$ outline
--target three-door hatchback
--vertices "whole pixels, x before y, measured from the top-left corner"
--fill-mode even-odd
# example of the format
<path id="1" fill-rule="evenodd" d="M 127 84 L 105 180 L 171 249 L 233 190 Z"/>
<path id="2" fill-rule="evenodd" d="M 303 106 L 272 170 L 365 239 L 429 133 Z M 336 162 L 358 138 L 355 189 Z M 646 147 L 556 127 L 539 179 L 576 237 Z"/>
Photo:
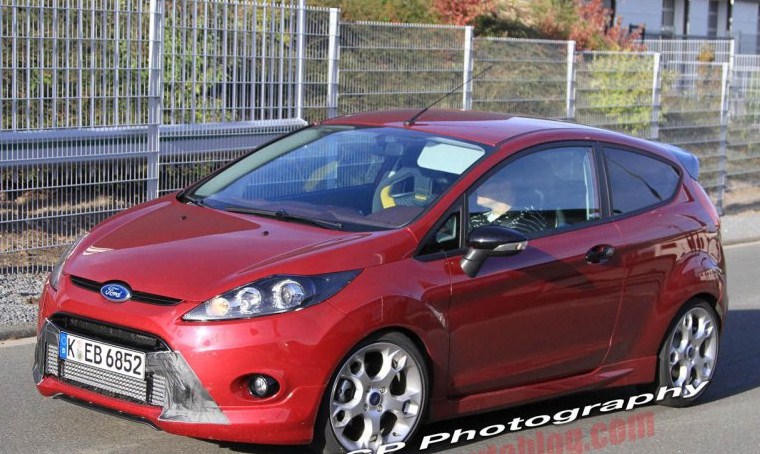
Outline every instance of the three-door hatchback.
<path id="1" fill-rule="evenodd" d="M 386 443 L 407 443 L 424 422 L 494 409 L 590 388 L 649 383 L 674 389 L 663 402 L 678 407 L 701 396 L 716 367 L 720 332 L 727 308 L 725 267 L 717 213 L 698 180 L 697 158 L 679 149 L 575 124 L 478 112 L 431 110 L 414 119 L 418 111 L 402 110 L 348 116 L 299 130 L 254 151 L 187 189 L 126 210 L 97 226 L 71 246 L 51 273 L 40 302 L 38 338 L 33 375 L 39 391 L 146 421 L 167 432 L 209 439 L 272 444 L 309 444 L 319 452 L 371 451 Z"/>

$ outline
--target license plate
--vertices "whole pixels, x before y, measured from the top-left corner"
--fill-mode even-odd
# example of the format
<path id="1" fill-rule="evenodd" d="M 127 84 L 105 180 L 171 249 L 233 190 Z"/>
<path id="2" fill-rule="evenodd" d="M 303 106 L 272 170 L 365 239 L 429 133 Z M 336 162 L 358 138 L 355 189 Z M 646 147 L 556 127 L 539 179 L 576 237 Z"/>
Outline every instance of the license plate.
<path id="1" fill-rule="evenodd" d="M 59 358 L 65 360 L 79 363 L 131 377 L 145 379 L 145 353 L 127 349 L 74 335 L 69 333 L 61 332 L 59 339 Z"/>

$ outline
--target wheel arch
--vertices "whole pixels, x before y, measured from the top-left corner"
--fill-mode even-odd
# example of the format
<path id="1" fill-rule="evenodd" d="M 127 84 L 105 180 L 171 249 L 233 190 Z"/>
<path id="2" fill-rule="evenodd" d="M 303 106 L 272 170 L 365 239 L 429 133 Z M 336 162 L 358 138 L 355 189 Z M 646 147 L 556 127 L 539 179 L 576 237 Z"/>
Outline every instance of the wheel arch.
<path id="1" fill-rule="evenodd" d="M 381 336 L 387 333 L 396 332 L 405 336 L 412 342 L 422 355 L 427 370 L 429 390 L 433 391 L 435 381 L 434 366 L 427 344 L 423 341 L 422 337 L 412 330 L 402 326 L 390 326 L 374 331 L 374 335 Z"/>

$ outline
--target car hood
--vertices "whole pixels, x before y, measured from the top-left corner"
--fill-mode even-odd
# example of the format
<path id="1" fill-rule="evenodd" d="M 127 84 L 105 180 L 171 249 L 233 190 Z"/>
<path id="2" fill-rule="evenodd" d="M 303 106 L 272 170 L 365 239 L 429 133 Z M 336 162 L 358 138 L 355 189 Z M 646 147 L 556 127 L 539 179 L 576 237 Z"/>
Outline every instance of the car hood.
<path id="1" fill-rule="evenodd" d="M 181 203 L 173 197 L 165 197 L 126 211 L 104 222 L 87 235 L 68 260 L 64 269 L 65 274 L 99 282 L 119 281 L 128 284 L 133 290 L 185 300 L 201 301 L 257 279 L 276 274 L 315 274 L 365 268 L 401 258 L 415 246 L 412 235 L 405 230 L 378 232 L 343 232 L 244 214 L 230 213 L 209 208 Z"/>

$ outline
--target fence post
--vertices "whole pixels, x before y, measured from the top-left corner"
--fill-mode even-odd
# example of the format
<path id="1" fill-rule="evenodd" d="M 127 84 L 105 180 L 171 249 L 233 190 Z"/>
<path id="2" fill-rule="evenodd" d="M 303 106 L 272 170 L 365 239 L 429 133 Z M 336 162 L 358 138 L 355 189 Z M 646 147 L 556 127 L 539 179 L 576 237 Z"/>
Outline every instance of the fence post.
<path id="1" fill-rule="evenodd" d="M 659 123 L 661 107 L 661 53 L 654 53 L 653 58 L 653 70 L 652 93 L 652 107 L 650 129 L 650 139 L 655 140 L 659 139 Z"/>
<path id="2" fill-rule="evenodd" d="M 340 14 L 340 9 L 336 8 L 330 8 L 329 27 L 328 71 L 327 100 L 327 117 L 332 118 L 338 116 L 338 100 L 339 80 L 340 44 L 339 40 L 340 36 L 339 20 Z"/>
<path id="3" fill-rule="evenodd" d="M 59 97 L 58 90 L 58 64 L 60 60 L 59 55 L 59 47 L 58 30 L 59 26 L 58 13 L 58 2 L 55 0 L 53 2 L 53 15 L 52 40 L 53 42 L 51 67 L 53 68 L 52 87 L 52 113 L 53 111 L 51 126 L 54 128 L 58 126 L 57 122 L 58 112 L 57 102 Z M 45 128 L 44 123 L 40 123 L 40 128 Z M 115 101 L 114 106 L 118 105 Z M 67 110 L 67 116 L 68 118 L 69 113 Z M 118 40 L 118 32 L 116 35 Z M 118 118 L 116 115 L 114 118 Z"/>
<path id="4" fill-rule="evenodd" d="M 462 106 L 463 110 L 472 110 L 472 89 L 473 83 L 472 79 L 473 67 L 473 26 L 466 26 L 465 29 L 464 44 L 463 77 Z"/>
<path id="5" fill-rule="evenodd" d="M 3 96 L 0 96 L 0 130 L 4 129 L 8 129 L 6 123 L 5 125 L 4 116 L 5 109 L 3 105 Z M 4 45 L 0 45 L 0 62 L 5 62 L 3 52 L 3 48 L 8 46 L 7 41 Z M 3 70 L 3 65 L 0 65 L 0 81 L 5 81 Z M 4 24 L 3 17 L 3 8 L 0 8 L 0 24 Z M 9 94 L 14 97 L 17 95 L 14 93 Z M 1 91 L 5 92 L 9 87 Z"/>
<path id="6" fill-rule="evenodd" d="M 299 0 L 297 10 L 297 28 L 296 33 L 297 53 L 296 57 L 297 61 L 296 88 L 296 118 L 303 119 L 304 79 L 304 71 L 305 41 L 306 37 L 305 30 L 305 17 L 306 9 L 305 0 Z"/>
<path id="7" fill-rule="evenodd" d="M 728 117 L 729 111 L 728 106 L 730 63 L 722 63 L 722 70 L 721 101 L 721 116 L 720 139 L 718 165 L 718 175 L 716 201 L 716 207 L 720 215 L 723 215 L 723 201 L 726 185 L 727 147 Z"/>
<path id="8" fill-rule="evenodd" d="M 575 41 L 567 41 L 567 69 L 566 104 L 566 117 L 569 121 L 575 118 L 575 82 L 574 78 L 575 74 L 574 64 L 575 54 Z"/>
<path id="9" fill-rule="evenodd" d="M 148 120 L 147 143 L 148 147 L 147 168 L 147 200 L 157 198 L 159 193 L 160 160 L 160 132 L 159 127 L 162 121 L 162 75 L 163 59 L 162 52 L 163 42 L 164 0 L 150 0 L 149 41 L 149 70 L 148 93 Z"/>

